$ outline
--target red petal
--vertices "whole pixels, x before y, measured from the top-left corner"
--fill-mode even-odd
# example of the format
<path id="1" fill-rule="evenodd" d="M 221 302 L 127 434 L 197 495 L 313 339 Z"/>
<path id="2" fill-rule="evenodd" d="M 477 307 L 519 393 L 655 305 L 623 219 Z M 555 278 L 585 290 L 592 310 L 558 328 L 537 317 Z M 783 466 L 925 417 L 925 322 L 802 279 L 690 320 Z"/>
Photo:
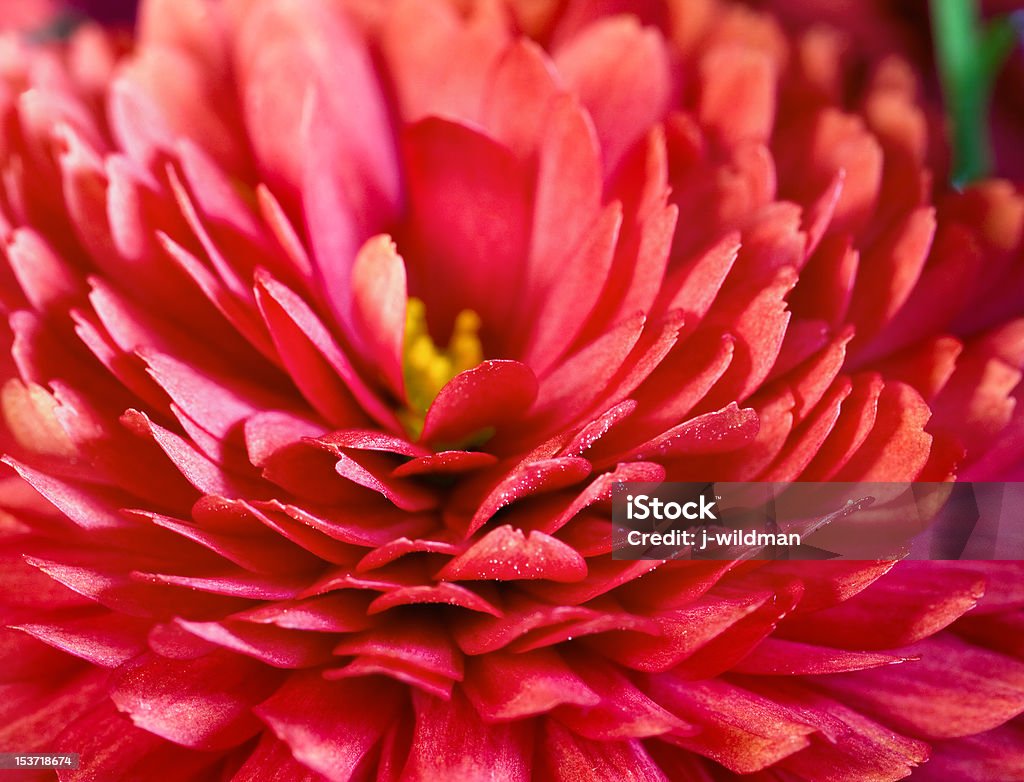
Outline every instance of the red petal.
<path id="1" fill-rule="evenodd" d="M 512 423 L 531 406 L 537 394 L 537 380 L 528 366 L 514 361 L 485 361 L 476 367 L 459 374 L 443 387 L 431 405 L 426 415 L 421 440 L 426 443 L 455 442 L 471 436 L 490 426 L 499 426 Z"/>
<path id="2" fill-rule="evenodd" d="M 435 585 L 408 586 L 396 588 L 377 598 L 370 605 L 367 613 L 374 614 L 399 606 L 427 604 L 436 604 L 456 606 L 469 610 L 500 616 L 501 611 L 485 599 L 466 587 L 449 583 L 442 583 Z"/>
<path id="3" fill-rule="evenodd" d="M 413 698 L 416 723 L 410 746 L 410 754 L 401 778 L 438 782 L 445 780 L 499 779 L 503 782 L 526 782 L 531 778 L 532 726 L 523 721 L 488 726 L 460 693 L 456 692 L 450 702 L 416 693 Z"/>
<path id="4" fill-rule="evenodd" d="M 373 624 L 366 614 L 369 597 L 360 593 L 340 592 L 308 599 L 267 604 L 235 614 L 231 618 L 259 624 L 269 624 L 280 628 L 315 632 L 334 633 L 354 632 L 365 629 Z"/>
<path id="5" fill-rule="evenodd" d="M 554 720 L 548 720 L 541 730 L 544 744 L 542 758 L 547 778 L 561 782 L 573 782 L 584 779 L 595 782 L 620 782 L 626 769 L 634 782 L 669 782 L 668 778 L 638 740 L 614 741 L 592 741 L 575 735 Z"/>
<path id="6" fill-rule="evenodd" d="M 393 619 L 388 623 L 373 628 L 363 633 L 345 638 L 333 649 L 336 655 L 357 655 L 401 661 L 406 666 L 453 680 L 463 680 L 463 657 L 444 628 L 425 618 L 402 617 Z"/>
<path id="7" fill-rule="evenodd" d="M 861 782 L 866 779 L 881 780 L 897 780 L 909 776 L 910 771 L 929 757 L 928 745 L 896 733 L 889 727 L 872 721 L 857 711 L 796 684 L 791 678 L 749 679 L 752 689 L 779 704 L 791 714 L 817 729 L 820 733 L 808 748 L 781 761 L 779 769 L 793 772 L 800 778 L 841 782 Z"/>
<path id="8" fill-rule="evenodd" d="M 295 382 L 321 413 L 338 426 L 359 426 L 365 422 L 360 408 L 391 431 L 400 431 L 400 425 L 393 414 L 364 383 L 319 318 L 302 298 L 266 274 L 261 274 L 256 288 L 257 300 L 282 359 Z"/>
<path id="9" fill-rule="evenodd" d="M 69 725 L 55 740 L 47 751 L 80 753 L 81 767 L 71 773 L 59 772 L 63 782 L 102 782 L 122 778 L 151 779 L 165 777 L 172 767 L 177 778 L 182 780 L 210 773 L 211 760 L 220 756 L 216 753 L 187 751 L 135 726 L 128 718 L 118 713 L 112 703 L 106 699 Z"/>
<path id="10" fill-rule="evenodd" d="M 562 457 L 532 462 L 523 463 L 511 472 L 496 486 L 480 504 L 470 522 L 466 532 L 467 536 L 476 532 L 502 508 L 518 500 L 540 493 L 553 491 L 578 483 L 592 471 L 589 462 L 576 457 Z"/>
<path id="11" fill-rule="evenodd" d="M 602 211 L 586 234 L 581 244 L 573 249 L 568 257 L 557 256 L 558 274 L 545 291 L 531 289 L 533 309 L 526 327 L 532 331 L 525 347 L 524 362 L 528 364 L 541 376 L 550 371 L 557 360 L 569 350 L 592 314 L 604 287 L 611 264 L 622 221 L 621 206 L 614 202 Z M 528 284 L 540 286 L 540 282 L 532 280 Z"/>
<path id="12" fill-rule="evenodd" d="M 357 572 L 364 572 L 384 566 L 404 556 L 415 553 L 434 553 L 454 556 L 458 554 L 462 547 L 443 540 L 419 539 L 411 540 L 405 536 L 379 546 L 365 555 L 359 562 L 356 568 Z"/>
<path id="13" fill-rule="evenodd" d="M 652 695 L 660 704 L 679 717 L 702 728 L 696 736 L 674 738 L 672 742 L 717 761 L 735 773 L 746 774 L 762 770 L 797 752 L 810 744 L 809 735 L 815 732 L 815 728 L 792 711 L 774 701 L 721 680 L 694 682 L 678 680 L 669 673 L 653 678 Z"/>
<path id="14" fill-rule="evenodd" d="M 271 734 L 265 732 L 256 746 L 248 756 L 244 763 L 231 778 L 231 782 L 297 782 L 317 782 L 317 775 L 306 766 L 298 762 L 293 756 L 288 745 L 276 738 Z M 268 773 L 274 775 L 268 778 Z"/>
<path id="15" fill-rule="evenodd" d="M 840 481 L 882 481 L 913 480 L 926 464 L 931 450 L 932 437 L 923 430 L 932 412 L 914 388 L 896 381 L 886 383 L 878 399 L 877 418 L 869 435 L 843 468 L 831 478 Z"/>
<path id="16" fill-rule="evenodd" d="M 42 236 L 29 228 L 18 228 L 6 240 L 6 255 L 10 267 L 30 304 L 39 312 L 60 311 L 80 302 L 85 292 L 82 281 L 69 265 L 62 261 Z"/>
<path id="17" fill-rule="evenodd" d="M 840 650 L 821 646 L 815 646 L 772 638 L 766 638 L 747 656 L 730 669 L 737 673 L 782 676 L 815 675 L 854 671 L 906 662 L 913 658 L 877 653 Z"/>
<path id="18" fill-rule="evenodd" d="M 228 620 L 223 622 L 195 622 L 177 620 L 184 629 L 204 640 L 253 658 L 275 668 L 304 668 L 321 664 L 329 660 L 333 640 L 329 637 L 286 629 L 271 625 L 261 625 Z"/>
<path id="19" fill-rule="evenodd" d="M 435 577 L 447 580 L 489 580 L 506 581 L 543 579 L 560 582 L 578 581 L 586 577 L 587 571 L 586 563 L 580 555 L 559 540 L 536 530 L 524 536 L 523 531 L 504 525 L 494 529 L 443 568 Z"/>
<path id="20" fill-rule="evenodd" d="M 126 713 L 137 726 L 178 744 L 201 749 L 224 749 L 238 745 L 260 731 L 260 725 L 251 712 L 251 706 L 272 691 L 277 682 L 277 677 L 262 666 L 231 654 L 214 654 L 187 661 L 174 661 L 152 655 L 142 658 L 123 671 L 111 694 L 112 700 L 119 710 Z"/>
<path id="21" fill-rule="evenodd" d="M 936 226 L 934 208 L 920 208 L 911 213 L 883 236 L 874 246 L 865 251 L 861 264 L 849 315 L 850 321 L 857 326 L 855 358 L 861 362 L 865 358 L 859 349 L 903 306 L 918 281 L 931 248 Z"/>
<path id="22" fill-rule="evenodd" d="M 467 695 L 484 720 L 491 722 L 514 720 L 546 712 L 560 704 L 574 704 L 584 706 L 596 706 L 601 698 L 582 681 L 566 664 L 556 652 L 545 649 L 521 654 L 498 652 L 467 659 L 467 669 L 464 687 Z"/>
<path id="23" fill-rule="evenodd" d="M 333 782 L 348 782 L 364 757 L 384 733 L 395 716 L 398 704 L 397 691 L 386 683 L 370 678 L 327 681 L 316 672 L 292 675 L 280 689 L 255 709 L 258 716 L 267 723 L 276 736 L 288 745 L 297 760 L 324 775 Z"/>
<path id="24" fill-rule="evenodd" d="M 705 597 L 685 607 L 659 613 L 652 617 L 660 628 L 660 633 L 656 636 L 646 633 L 627 632 L 602 638 L 597 642 L 603 654 L 629 668 L 651 672 L 667 671 L 677 666 L 703 646 L 728 630 L 763 606 L 768 598 L 765 592 L 756 592 L 741 598 Z"/>
<path id="25" fill-rule="evenodd" d="M 553 715 L 579 735 L 592 740 L 610 742 L 636 738 L 645 738 L 671 732 L 680 735 L 697 730 L 658 705 L 613 666 L 596 657 L 579 655 L 572 658 L 573 666 L 590 688 L 600 695 L 601 701 L 598 705 L 590 707 L 567 705 L 557 707 Z"/>
<path id="26" fill-rule="evenodd" d="M 696 417 L 668 431 L 651 441 L 636 448 L 628 457 L 633 460 L 648 460 L 667 457 L 696 455 L 736 450 L 751 442 L 760 427 L 757 413 L 749 408 L 740 409 L 736 403 L 732 403 L 722 410 Z"/>
<path id="27" fill-rule="evenodd" d="M 592 618 L 597 615 L 592 609 L 581 607 L 555 606 L 535 601 L 521 594 L 513 593 L 507 597 L 504 614 L 498 618 L 481 615 L 460 617 L 453 629 L 456 640 L 463 651 L 472 655 L 486 654 L 500 649 L 534 629 L 565 624 L 571 620 Z"/>
<path id="28" fill-rule="evenodd" d="M 476 470 L 493 465 L 497 462 L 497 457 L 489 453 L 468 451 L 444 451 L 437 453 L 418 457 L 395 468 L 392 474 L 396 477 L 410 477 L 419 475 L 446 474 L 456 474 Z"/>
<path id="29" fill-rule="evenodd" d="M 152 622 L 107 612 L 99 614 L 76 617 L 62 621 L 54 620 L 37 623 L 24 623 L 15 627 L 52 646 L 86 660 L 94 665 L 110 668 L 115 668 L 140 654 L 146 647 L 146 632 Z"/>
<path id="30" fill-rule="evenodd" d="M 503 324 L 515 310 L 529 234 L 532 183 L 528 168 L 503 147 L 468 126 L 437 118 L 427 118 L 408 128 L 403 139 L 411 211 L 408 217 L 411 243 L 408 268 L 411 292 L 425 301 L 432 332 L 442 335 L 450 334 L 457 313 L 467 308 L 479 314 L 485 324 Z M 500 330 L 491 337 L 501 339 Z"/>
<path id="31" fill-rule="evenodd" d="M 1024 742 L 1024 729 L 1017 720 L 993 731 L 948 742 L 940 742 L 934 745 L 931 760 L 914 774 L 926 782 L 943 782 L 954 779 L 964 782 L 989 782 L 996 779 L 1011 779 L 1022 776 L 1024 769 L 1020 748 Z"/>

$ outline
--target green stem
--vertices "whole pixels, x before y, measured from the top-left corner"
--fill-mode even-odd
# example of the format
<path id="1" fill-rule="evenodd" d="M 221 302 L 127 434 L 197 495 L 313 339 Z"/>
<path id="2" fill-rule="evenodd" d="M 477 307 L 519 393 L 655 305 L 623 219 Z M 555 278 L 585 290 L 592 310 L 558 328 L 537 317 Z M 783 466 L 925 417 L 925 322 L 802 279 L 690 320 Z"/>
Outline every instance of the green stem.
<path id="1" fill-rule="evenodd" d="M 977 0 L 929 0 L 939 73 L 953 135 L 953 184 L 959 187 L 989 174 L 992 168 L 992 155 L 988 127 L 988 109 L 995 77 L 1017 41 L 1016 27 L 1010 18 L 1000 18 L 985 26 L 980 18 Z"/>

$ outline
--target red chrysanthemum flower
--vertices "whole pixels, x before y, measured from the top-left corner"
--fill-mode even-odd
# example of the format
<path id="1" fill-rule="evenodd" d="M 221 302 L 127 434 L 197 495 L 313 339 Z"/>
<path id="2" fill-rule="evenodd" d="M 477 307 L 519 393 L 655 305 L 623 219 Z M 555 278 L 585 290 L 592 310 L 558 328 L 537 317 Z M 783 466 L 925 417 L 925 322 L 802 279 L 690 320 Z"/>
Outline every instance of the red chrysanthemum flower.
<path id="1" fill-rule="evenodd" d="M 917 99 L 915 72 L 900 59 L 862 60 L 833 27 L 792 34 L 767 15 L 724 2 L 345 2 L 326 0 L 150 0 L 128 56 L 95 27 L 43 49 L 7 39 L 0 48 L 0 222 L 6 237 L 0 301 L 8 320 L 2 398 L 8 470 L 0 482 L 1 751 L 81 752 L 72 780 L 723 780 L 770 780 L 1021 779 L 1024 697 L 1020 562 L 615 562 L 610 555 L 610 487 L 619 480 L 872 480 L 1015 479 L 1023 474 L 1024 416 L 1015 407 L 1024 356 L 1024 197 L 1006 181 L 948 192 L 939 115 Z"/>

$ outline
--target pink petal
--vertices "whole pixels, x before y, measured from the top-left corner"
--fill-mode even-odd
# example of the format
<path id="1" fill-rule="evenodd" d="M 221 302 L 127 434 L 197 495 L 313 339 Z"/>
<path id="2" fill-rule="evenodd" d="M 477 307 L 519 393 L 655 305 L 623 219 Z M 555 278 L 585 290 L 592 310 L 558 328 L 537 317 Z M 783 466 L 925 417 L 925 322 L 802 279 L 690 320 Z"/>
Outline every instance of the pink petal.
<path id="1" fill-rule="evenodd" d="M 184 778 L 209 772 L 211 753 L 189 751 L 163 740 L 149 731 L 138 728 L 125 716 L 119 713 L 109 700 L 105 699 L 68 725 L 52 743 L 53 751 L 80 753 L 82 765 L 73 773 L 77 782 L 103 782 L 121 777 L 149 779 L 165 775 L 169 767 L 174 767 Z M 65 781 L 71 778 L 65 775 Z"/>
<path id="2" fill-rule="evenodd" d="M 580 96 L 592 115 L 603 150 L 606 173 L 613 172 L 624 155 L 647 129 L 661 119 L 668 107 L 672 85 L 669 70 L 668 52 L 660 35 L 654 30 L 641 28 L 634 18 L 622 16 L 604 19 L 591 25 L 555 53 L 556 66 L 567 82 Z"/>
<path id="3" fill-rule="evenodd" d="M 588 619 L 600 614 L 588 608 L 551 605 L 534 600 L 522 594 L 511 594 L 506 601 L 505 610 L 502 616 L 497 618 L 483 615 L 462 616 L 454 626 L 454 637 L 463 651 L 471 655 L 486 654 L 505 647 L 515 640 L 538 628 L 561 625 L 575 619 Z"/>
<path id="4" fill-rule="evenodd" d="M 925 640 L 903 651 L 921 658 L 903 665 L 863 671 L 852 677 L 830 676 L 822 682 L 827 691 L 836 693 L 843 701 L 871 714 L 902 732 L 928 739 L 946 739 L 972 735 L 995 728 L 1024 711 L 1024 664 L 1010 657 L 978 647 L 948 636 L 941 636 Z"/>
<path id="5" fill-rule="evenodd" d="M 265 467 L 273 454 L 287 446 L 302 442 L 308 438 L 320 436 L 324 433 L 324 427 L 308 419 L 296 414 L 283 411 L 260 411 L 246 418 L 244 425 L 244 439 L 249 460 L 255 467 Z"/>
<path id="6" fill-rule="evenodd" d="M 375 548 L 402 536 L 413 536 L 428 532 L 433 525 L 429 519 L 422 515 L 415 515 L 398 510 L 389 504 L 382 506 L 367 505 L 363 508 L 340 509 L 334 508 L 308 509 L 289 505 L 261 508 L 261 510 L 282 510 L 296 520 L 337 540 L 359 546 Z"/>
<path id="7" fill-rule="evenodd" d="M 288 575 L 276 575 L 272 576 L 248 574 L 243 571 L 234 570 L 226 574 L 187 576 L 171 574 L 135 571 L 131 575 L 134 580 L 146 584 L 162 584 L 180 586 L 199 592 L 256 600 L 281 600 L 295 597 L 309 579 Z"/>
<path id="8" fill-rule="evenodd" d="M 839 673 L 902 663 L 912 658 L 877 653 L 839 650 L 821 646 L 815 646 L 772 638 L 766 638 L 747 656 L 731 668 L 734 672 L 761 675 L 789 676 Z"/>
<path id="9" fill-rule="evenodd" d="M 776 91 L 777 69 L 769 56 L 742 45 L 722 45 L 712 49 L 701 58 L 699 67 L 700 93 L 698 108 L 698 119 L 716 141 L 727 147 L 746 141 L 768 141 L 774 125 L 777 100 Z"/>
<path id="10" fill-rule="evenodd" d="M 918 281 L 931 249 L 936 227 L 936 219 L 933 208 L 920 208 L 907 216 L 880 238 L 875 245 L 865 251 L 860 267 L 849 316 L 858 329 L 855 343 L 859 349 L 868 337 L 873 335 L 904 305 Z"/>
<path id="11" fill-rule="evenodd" d="M 447 116 L 477 123 L 495 64 L 508 44 L 507 22 L 502 9 L 485 4 L 473 7 L 465 20 L 449 3 L 433 0 L 407 0 L 395 4 L 387 13 L 381 34 L 381 47 L 393 80 L 399 110 L 405 122 L 414 122 L 426 116 Z M 436 57 L 439 50 L 447 53 L 445 58 Z"/>
<path id="12" fill-rule="evenodd" d="M 258 573 L 286 573 L 314 569 L 322 563 L 307 552 L 282 540 L 279 535 L 260 534 L 260 530 L 252 530 L 257 534 L 225 534 L 206 528 L 203 524 L 176 519 L 156 513 L 136 511 L 129 515 L 151 519 L 155 525 L 177 533 L 189 540 L 193 540 L 206 549 L 243 568 Z"/>
<path id="13" fill-rule="evenodd" d="M 537 585 L 530 582 L 524 582 L 524 589 L 542 599 L 573 606 L 583 604 L 599 596 L 613 591 L 656 570 L 663 563 L 659 561 L 634 561 L 628 562 L 614 561 L 606 558 L 588 562 L 588 576 L 583 580 L 575 583 L 563 584 L 552 582 Z"/>
<path id="14" fill-rule="evenodd" d="M 185 414 L 208 432 L 219 438 L 224 438 L 245 419 L 262 410 L 287 409 L 290 400 L 263 388 L 243 382 L 232 376 L 198 368 L 162 352 L 143 347 L 137 352 L 147 365 L 149 373 Z"/>
<path id="15" fill-rule="evenodd" d="M 645 326 L 644 315 L 638 314 L 621 323 L 566 359 L 546 377 L 542 379 L 534 414 L 564 425 L 583 412 L 598 398 L 602 398 L 610 378 L 614 377 L 623 365 L 640 338 Z"/>
<path id="16" fill-rule="evenodd" d="M 841 648 L 858 649 L 889 649 L 905 645 L 934 634 L 971 609 L 984 592 L 984 579 L 979 575 L 953 568 L 945 571 L 939 584 L 932 570 L 917 563 L 905 562 L 896 567 L 890 574 L 876 581 L 858 594 L 833 607 L 820 611 L 791 616 L 780 628 L 779 635 L 783 638 Z M 884 616 L 886 621 L 878 621 L 878 616 Z"/>
<path id="17" fill-rule="evenodd" d="M 1019 722 L 1011 722 L 999 728 L 982 734 L 933 745 L 933 754 L 928 763 L 914 773 L 926 782 L 941 782 L 952 778 L 966 782 L 988 782 L 993 779 L 1010 779 L 1021 774 L 1022 766 L 1018 749 L 1024 737 Z"/>
<path id="18" fill-rule="evenodd" d="M 628 632 L 598 639 L 606 656 L 629 668 L 651 672 L 667 671 L 673 669 L 699 649 L 757 611 L 769 599 L 766 592 L 755 593 L 739 598 L 705 597 L 684 607 L 660 613 L 652 617 L 661 629 L 657 637 L 647 633 Z"/>
<path id="19" fill-rule="evenodd" d="M 751 679 L 751 689 L 780 704 L 790 713 L 820 731 L 821 736 L 802 751 L 788 757 L 780 763 L 780 768 L 810 779 L 833 779 L 837 782 L 856 782 L 872 776 L 881 779 L 901 779 L 928 758 L 929 750 L 926 744 L 901 735 L 837 701 L 824 697 L 787 679 Z"/>
<path id="20" fill-rule="evenodd" d="M 323 677 L 328 680 L 346 679 L 382 675 L 411 686 L 423 692 L 446 700 L 450 700 L 455 684 L 454 680 L 408 665 L 403 661 L 362 654 L 343 667 L 323 669 Z"/>
<path id="21" fill-rule="evenodd" d="M 202 454 L 183 438 L 151 421 L 141 412 L 129 409 L 121 419 L 134 428 L 147 433 L 166 454 L 186 479 L 202 493 L 233 498 L 257 498 L 266 496 L 268 490 L 247 477 L 228 475 L 221 466 Z"/>
<path id="22" fill-rule="evenodd" d="M 529 39 L 521 39 L 510 44 L 496 63 L 490 83 L 483 94 L 482 123 L 491 135 L 522 157 L 527 157 L 536 147 L 547 125 L 545 109 L 549 108 L 558 93 L 558 79 L 554 66 L 542 48 Z"/>
<path id="23" fill-rule="evenodd" d="M 18 228 L 6 240 L 6 256 L 11 269 L 30 304 L 39 312 L 61 311 L 83 299 L 84 287 L 81 279 L 70 266 L 61 260 L 44 238 L 30 228 Z"/>
<path id="24" fill-rule="evenodd" d="M 316 782 L 315 772 L 295 759 L 288 745 L 265 731 L 259 742 L 248 756 L 244 763 L 231 778 L 231 782 L 268 782 L 268 769 L 273 769 L 273 782 Z"/>
<path id="25" fill-rule="evenodd" d="M 627 399 L 613 406 L 585 426 L 574 436 L 572 441 L 565 447 L 561 454 L 565 456 L 582 456 L 613 428 L 633 414 L 637 407 L 637 402 L 631 399 Z"/>
<path id="26" fill-rule="evenodd" d="M 641 482 L 659 482 L 665 479 L 665 470 L 660 464 L 645 462 L 634 463 L 617 465 L 612 472 L 601 474 L 573 499 L 571 503 L 561 512 L 543 517 L 542 526 L 536 531 L 548 534 L 554 534 L 587 508 L 597 503 L 606 503 L 611 501 L 615 483 L 632 481 Z"/>
<path id="27" fill-rule="evenodd" d="M 759 420 L 757 413 L 749 408 L 742 409 L 733 403 L 722 410 L 698 416 L 664 433 L 648 443 L 638 446 L 628 457 L 633 460 L 645 460 L 675 456 L 714 453 L 735 450 L 750 442 L 758 432 Z"/>
<path id="28" fill-rule="evenodd" d="M 531 319 L 532 333 L 525 347 L 524 362 L 528 364 L 540 375 L 550 371 L 557 360 L 569 350 L 592 314 L 604 287 L 611 265 L 622 221 L 621 207 L 614 203 L 604 209 L 595 219 L 579 245 L 574 248 L 568 257 L 558 257 L 557 264 L 559 272 L 545 293 L 539 294 Z M 538 285 L 539 281 L 531 281 L 530 285 Z"/>
<path id="29" fill-rule="evenodd" d="M 338 474 L 358 485 L 379 493 L 400 509 L 411 512 L 428 510 L 436 507 L 438 503 L 437 494 L 430 489 L 391 475 L 387 464 L 382 463 L 381 459 L 373 459 L 375 455 L 364 452 L 358 456 L 340 455 L 334 469 Z"/>
<path id="30" fill-rule="evenodd" d="M 351 305 L 352 335 L 361 346 L 365 360 L 373 362 L 396 398 L 405 398 L 402 368 L 407 296 L 405 265 L 389 236 L 377 236 L 367 241 L 356 256 L 351 272 Z"/>
<path id="31" fill-rule="evenodd" d="M 299 10 L 286 0 L 271 0 L 244 15 L 238 35 L 235 65 L 237 70 L 246 127 L 268 186 L 295 192 L 310 161 L 306 146 L 295 142 L 303 138 L 304 109 L 308 96 L 315 93 L 323 115 L 318 120 L 333 131 L 322 139 L 330 144 L 318 150 L 317 160 L 348 187 L 362 181 L 367 193 L 346 192 L 350 204 L 370 210 L 391 209 L 398 198 L 398 174 L 390 127 L 376 74 L 365 46 L 343 15 L 324 2 L 305 3 Z"/>
<path id="32" fill-rule="evenodd" d="M 877 417 L 871 432 L 843 468 L 833 476 L 834 480 L 860 481 L 914 479 L 926 464 L 931 448 L 932 436 L 923 431 L 931 412 L 915 390 L 899 382 L 890 382 L 885 385 L 878 399 Z"/>

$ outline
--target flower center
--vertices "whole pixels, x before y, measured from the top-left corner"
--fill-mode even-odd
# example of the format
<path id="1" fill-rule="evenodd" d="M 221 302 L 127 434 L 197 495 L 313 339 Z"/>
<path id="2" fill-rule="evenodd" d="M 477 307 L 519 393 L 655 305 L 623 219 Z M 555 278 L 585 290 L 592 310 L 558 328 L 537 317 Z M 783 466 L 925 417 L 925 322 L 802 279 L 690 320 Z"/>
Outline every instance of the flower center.
<path id="1" fill-rule="evenodd" d="M 479 365 L 483 359 L 483 349 L 479 334 L 481 324 L 479 316 L 472 310 L 463 310 L 457 315 L 447 348 L 441 349 L 435 344 L 427 329 L 426 308 L 422 300 L 412 297 L 408 300 L 404 338 L 403 373 L 408 408 L 398 414 L 411 435 L 417 438 L 422 431 L 426 413 L 443 386 L 458 374 Z"/>

